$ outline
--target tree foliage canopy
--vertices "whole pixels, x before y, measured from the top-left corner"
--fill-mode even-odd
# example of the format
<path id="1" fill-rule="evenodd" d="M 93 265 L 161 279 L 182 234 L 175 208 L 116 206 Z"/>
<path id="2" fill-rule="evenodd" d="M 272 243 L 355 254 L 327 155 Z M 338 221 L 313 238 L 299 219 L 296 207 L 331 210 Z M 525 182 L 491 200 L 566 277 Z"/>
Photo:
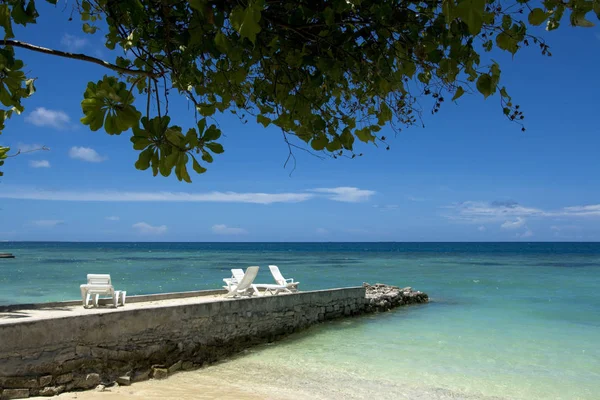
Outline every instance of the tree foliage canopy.
<path id="1" fill-rule="evenodd" d="M 484 54 L 496 48 L 514 54 L 524 46 L 538 46 L 543 55 L 551 55 L 545 42 L 527 32 L 529 27 L 545 24 L 547 30 L 557 29 L 566 18 L 573 26 L 593 26 L 586 18 L 600 17 L 600 0 L 545 0 L 541 3 L 525 0 L 297 0 L 77 0 L 71 4 L 86 34 L 105 35 L 105 45 L 116 58 L 111 62 L 84 55 L 43 48 L 14 38 L 13 26 L 34 24 L 39 16 L 34 0 L 5 0 L 0 2 L 0 25 L 5 32 L 0 53 L 0 131 L 8 118 L 25 110 L 21 101 L 35 93 L 34 78 L 27 76 L 18 55 L 23 49 L 100 64 L 107 68 L 107 76 L 88 84 L 83 95 L 81 122 L 95 132 L 101 129 L 114 136 L 130 130 L 134 149 L 140 152 L 136 168 L 167 176 L 174 172 L 178 179 L 190 182 L 189 166 L 198 173 L 203 173 L 215 154 L 223 153 L 215 112 L 231 112 L 243 120 L 254 119 L 266 127 L 272 125 L 281 129 L 285 138 L 295 136 L 316 151 L 325 151 L 335 157 L 346 155 L 354 157 L 355 142 L 386 143 L 378 133 L 388 123 L 395 131 L 419 122 L 423 111 L 418 100 L 424 96 L 432 97 L 434 115 L 446 99 L 458 100 L 465 93 L 477 91 L 485 98 L 499 93 L 502 112 L 510 119 L 518 122 L 524 117 L 501 83 L 501 66 Z M 171 93 L 184 96 L 194 105 L 189 126 L 182 127 L 170 124 L 168 100 Z M 0 146 L 0 167 L 10 149 Z M 58 0 L 45 0 L 55 5 Z"/>

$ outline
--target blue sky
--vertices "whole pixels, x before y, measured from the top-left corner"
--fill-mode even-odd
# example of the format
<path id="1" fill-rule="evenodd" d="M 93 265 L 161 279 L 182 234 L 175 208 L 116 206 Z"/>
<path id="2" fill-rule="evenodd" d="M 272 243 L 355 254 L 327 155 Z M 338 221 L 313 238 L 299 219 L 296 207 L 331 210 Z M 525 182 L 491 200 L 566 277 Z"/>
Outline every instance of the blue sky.
<path id="1" fill-rule="evenodd" d="M 222 140 L 225 150 L 202 176 L 192 175 L 193 184 L 180 183 L 174 178 L 153 177 L 149 171 L 137 171 L 133 165 L 137 158 L 126 133 L 119 137 L 91 131 L 79 124 L 80 104 L 86 83 L 111 72 L 95 65 L 17 50 L 36 82 L 37 93 L 25 102 L 26 113 L 9 121 L 0 142 L 23 150 L 44 144 L 52 150 L 22 155 L 7 162 L 0 185 L 0 240 L 141 241 L 600 241 L 600 128 L 598 124 L 600 81 L 596 72 L 600 57 L 600 28 L 576 29 L 566 26 L 553 32 L 538 31 L 550 42 L 553 58 L 542 57 L 534 47 L 522 50 L 513 60 L 509 54 L 493 54 L 503 67 L 503 81 L 526 116 L 526 133 L 502 116 L 498 97 L 463 96 L 458 104 L 447 103 L 435 117 L 425 114 L 425 128 L 414 127 L 391 139 L 391 151 L 373 147 L 360 148 L 366 155 L 353 160 L 321 160 L 298 151 L 296 169 L 284 168 L 288 150 L 277 129 L 266 129 L 253 121 L 244 125 L 230 116 L 217 117 L 225 136 Z M 29 30 L 17 30 L 17 39 L 48 47 L 79 52 L 111 59 L 99 36 L 83 35 L 78 22 L 67 22 L 68 12 L 41 4 L 39 25 Z M 171 103 L 172 118 L 183 127 L 191 124 L 192 116 L 184 99 Z"/>

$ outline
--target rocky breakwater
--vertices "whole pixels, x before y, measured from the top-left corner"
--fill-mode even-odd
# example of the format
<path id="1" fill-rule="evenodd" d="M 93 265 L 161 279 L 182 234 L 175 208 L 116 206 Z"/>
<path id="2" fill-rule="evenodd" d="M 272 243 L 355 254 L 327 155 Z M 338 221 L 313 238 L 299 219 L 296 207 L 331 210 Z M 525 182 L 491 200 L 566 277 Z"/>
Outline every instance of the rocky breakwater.
<path id="1" fill-rule="evenodd" d="M 366 312 L 382 311 L 386 311 L 399 306 L 414 304 L 425 303 L 429 301 L 428 295 L 420 291 L 416 291 L 409 287 L 401 288 L 396 286 L 392 286 L 379 283 L 372 285 L 368 283 L 362 283 L 366 290 Z"/>

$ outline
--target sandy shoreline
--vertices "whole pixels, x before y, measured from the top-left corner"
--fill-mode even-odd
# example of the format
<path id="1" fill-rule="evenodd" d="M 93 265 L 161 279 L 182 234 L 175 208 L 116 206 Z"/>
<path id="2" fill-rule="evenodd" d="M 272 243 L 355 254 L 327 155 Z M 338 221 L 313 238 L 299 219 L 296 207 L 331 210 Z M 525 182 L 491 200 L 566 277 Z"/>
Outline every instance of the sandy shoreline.
<path id="1" fill-rule="evenodd" d="M 243 382 L 227 372 L 228 368 L 215 365 L 201 370 L 182 372 L 175 374 L 164 380 L 152 380 L 135 383 L 130 386 L 111 387 L 103 390 L 105 391 L 92 390 L 80 392 L 68 392 L 51 398 L 64 399 L 95 400 L 142 399 L 163 399 L 167 400 L 192 399 L 222 399 L 233 398 L 243 400 L 276 399 L 287 400 L 312 398 L 297 392 L 290 392 L 284 389 L 280 390 L 251 381 Z M 32 397 L 36 399 L 48 399 L 48 397 Z"/>

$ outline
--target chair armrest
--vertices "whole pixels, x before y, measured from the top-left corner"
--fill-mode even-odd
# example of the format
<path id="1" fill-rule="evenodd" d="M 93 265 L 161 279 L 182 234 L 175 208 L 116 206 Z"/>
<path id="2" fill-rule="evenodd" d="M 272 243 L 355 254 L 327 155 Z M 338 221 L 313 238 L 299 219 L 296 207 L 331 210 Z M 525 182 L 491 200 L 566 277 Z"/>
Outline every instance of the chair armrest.
<path id="1" fill-rule="evenodd" d="M 286 283 L 294 283 L 294 282 L 293 278 L 289 278 L 285 279 Z"/>

